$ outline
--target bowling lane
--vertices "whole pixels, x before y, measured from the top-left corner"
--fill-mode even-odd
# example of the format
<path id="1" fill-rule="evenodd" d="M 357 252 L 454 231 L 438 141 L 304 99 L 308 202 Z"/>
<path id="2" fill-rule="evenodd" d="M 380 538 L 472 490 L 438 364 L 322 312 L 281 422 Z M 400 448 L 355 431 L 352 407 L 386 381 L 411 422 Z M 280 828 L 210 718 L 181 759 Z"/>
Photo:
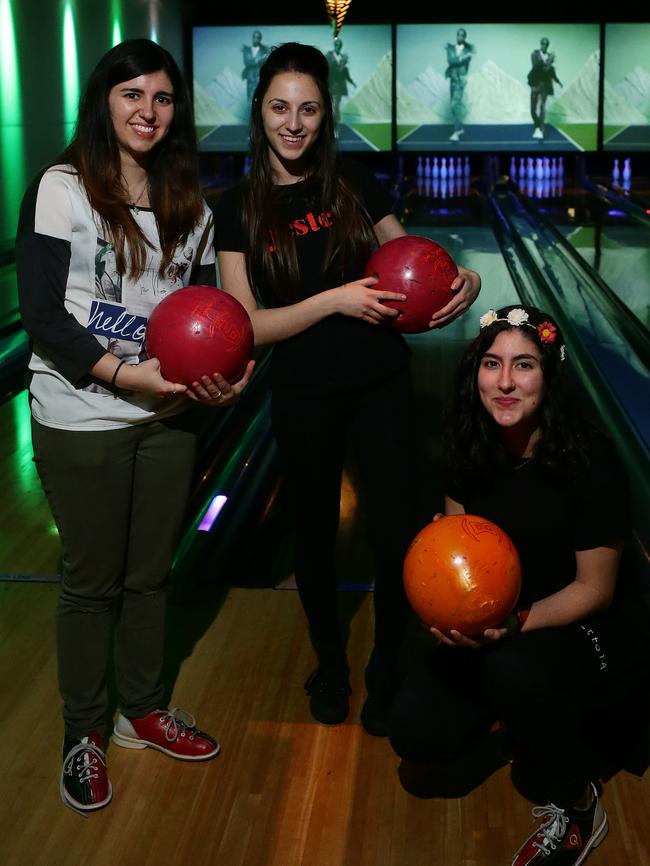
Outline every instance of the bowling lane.
<path id="1" fill-rule="evenodd" d="M 554 195 L 545 189 L 539 194 L 534 190 L 525 190 L 528 200 L 542 215 L 552 222 L 555 227 L 645 327 L 650 326 L 650 228 L 585 189 L 568 187 Z"/>
<path id="2" fill-rule="evenodd" d="M 557 227 L 587 263 L 592 266 L 621 300 L 646 328 L 650 328 L 650 230 L 620 214 L 612 214 L 609 220 L 573 225 L 558 225 Z"/>

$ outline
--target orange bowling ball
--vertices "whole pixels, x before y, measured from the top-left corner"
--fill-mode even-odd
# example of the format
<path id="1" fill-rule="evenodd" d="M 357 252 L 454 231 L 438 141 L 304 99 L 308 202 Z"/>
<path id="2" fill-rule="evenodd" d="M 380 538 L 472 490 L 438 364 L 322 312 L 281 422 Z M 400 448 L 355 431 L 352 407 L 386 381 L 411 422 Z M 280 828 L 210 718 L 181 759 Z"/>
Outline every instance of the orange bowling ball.
<path id="1" fill-rule="evenodd" d="M 427 525 L 413 540 L 406 554 L 404 566 L 404 583 L 407 596 L 417 615 L 427 624 L 447 634 L 453 629 L 468 636 L 481 634 L 485 629 L 500 626 L 516 606 L 521 586 L 521 568 L 518 554 L 508 535 L 491 521 L 474 515 L 464 514 L 443 517 Z"/>

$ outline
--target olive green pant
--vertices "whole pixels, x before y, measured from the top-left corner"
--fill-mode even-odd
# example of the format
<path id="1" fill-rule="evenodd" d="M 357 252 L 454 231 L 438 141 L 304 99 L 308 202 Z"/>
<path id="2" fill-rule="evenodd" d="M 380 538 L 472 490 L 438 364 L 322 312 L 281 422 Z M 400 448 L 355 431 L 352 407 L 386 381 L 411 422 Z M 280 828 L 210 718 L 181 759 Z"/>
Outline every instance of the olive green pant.
<path id="1" fill-rule="evenodd" d="M 63 551 L 61 588 L 57 614 L 58 668 L 66 736 L 80 737 L 94 730 L 104 734 L 108 705 L 106 678 L 114 636 L 116 683 L 121 710 L 126 716 L 139 717 L 159 707 L 163 698 L 162 675 L 166 582 L 185 511 L 194 461 L 196 435 L 183 415 L 164 420 L 109 431 L 67 431 L 32 423 L 35 463 L 61 537 Z"/>

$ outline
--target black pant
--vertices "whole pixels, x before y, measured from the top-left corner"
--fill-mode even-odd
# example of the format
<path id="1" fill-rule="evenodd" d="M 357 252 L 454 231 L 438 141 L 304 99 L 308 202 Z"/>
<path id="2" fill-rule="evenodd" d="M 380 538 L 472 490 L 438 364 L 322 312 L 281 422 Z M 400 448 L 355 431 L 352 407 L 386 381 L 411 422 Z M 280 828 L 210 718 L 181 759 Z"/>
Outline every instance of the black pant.
<path id="1" fill-rule="evenodd" d="M 393 749 L 409 764 L 430 765 L 430 777 L 435 784 L 436 765 L 446 773 L 484 738 L 496 719 L 504 722 L 520 764 L 539 782 L 540 797 L 562 805 L 570 805 L 579 797 L 588 782 L 607 773 L 612 752 L 607 741 L 614 733 L 609 725 L 610 718 L 624 720 L 629 709 L 611 714 L 606 697 L 615 693 L 619 675 L 609 665 L 603 669 L 602 642 L 578 625 L 529 631 L 479 650 L 441 646 L 407 678 L 396 698 L 388 730 Z"/>
<path id="2" fill-rule="evenodd" d="M 63 552 L 63 572 L 57 617 L 59 679 L 66 733 L 78 738 L 96 730 L 103 734 L 108 701 L 106 682 L 113 632 L 116 674 L 121 710 L 127 716 L 140 717 L 160 707 L 164 691 L 161 677 L 165 620 L 166 581 L 184 515 L 194 461 L 196 436 L 184 415 L 113 430 L 71 431 L 47 427 L 34 421 L 32 425 L 35 463 L 61 537 Z"/>
<path id="3" fill-rule="evenodd" d="M 391 665 L 398 653 L 409 612 L 402 581 L 402 567 L 405 552 L 416 531 L 416 452 L 413 402 L 408 371 L 402 371 L 377 384 L 336 394 L 303 396 L 277 389 L 273 395 L 273 424 L 285 470 L 294 496 L 295 518 L 295 573 L 298 590 L 309 624 L 311 639 L 321 663 L 345 664 L 345 649 L 338 618 L 334 561 L 336 534 L 338 530 L 342 473 L 347 439 L 351 439 L 359 469 L 363 501 L 368 513 L 376 566 L 374 589 L 375 630 L 375 653 Z"/>

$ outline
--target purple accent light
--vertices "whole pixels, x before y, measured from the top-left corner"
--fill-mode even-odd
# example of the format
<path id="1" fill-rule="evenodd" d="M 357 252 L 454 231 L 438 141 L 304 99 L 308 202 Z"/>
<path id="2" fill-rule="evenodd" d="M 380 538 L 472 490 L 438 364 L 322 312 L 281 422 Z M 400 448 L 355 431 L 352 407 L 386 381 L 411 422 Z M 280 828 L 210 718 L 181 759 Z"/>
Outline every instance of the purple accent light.
<path id="1" fill-rule="evenodd" d="M 620 210 L 615 209 L 611 209 L 609 210 L 608 211 L 608 215 L 613 216 L 621 217 L 625 217 L 626 213 Z"/>
<path id="2" fill-rule="evenodd" d="M 213 498 L 204 515 L 198 527 L 197 531 L 209 532 L 217 519 L 224 505 L 225 505 L 229 497 L 219 494 Z"/>

